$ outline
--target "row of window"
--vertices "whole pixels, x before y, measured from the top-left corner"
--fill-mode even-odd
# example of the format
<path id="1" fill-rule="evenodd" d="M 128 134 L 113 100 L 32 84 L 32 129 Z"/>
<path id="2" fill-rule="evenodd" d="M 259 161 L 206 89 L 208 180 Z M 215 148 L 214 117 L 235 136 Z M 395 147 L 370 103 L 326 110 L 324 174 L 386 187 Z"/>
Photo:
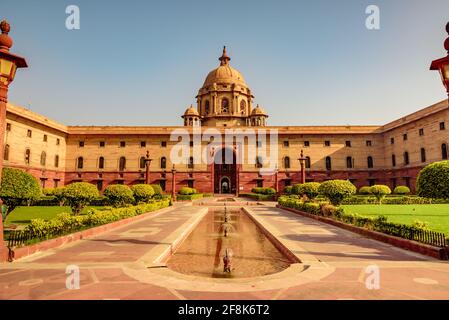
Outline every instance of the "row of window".
<path id="1" fill-rule="evenodd" d="M 126 165 L 127 159 L 123 156 L 119 158 L 119 171 L 123 171 L 126 169 Z M 83 157 L 78 157 L 76 161 L 76 165 L 77 169 L 83 169 L 85 165 L 85 161 Z M 146 159 L 147 158 L 142 156 L 139 160 L 139 168 L 141 169 L 145 169 L 146 167 L 146 163 L 147 163 Z M 98 168 L 100 169 L 104 169 L 105 167 L 105 159 L 102 155 L 98 160 Z M 162 169 L 166 169 L 167 164 L 167 160 L 165 156 L 160 159 L 160 168 Z M 193 167 L 193 158 L 191 158 L 192 169 Z M 189 161 L 189 165 L 190 167 L 190 163 Z"/>
<path id="2" fill-rule="evenodd" d="M 32 131 L 31 129 L 27 129 L 27 136 L 28 138 L 32 138 Z M 6 131 L 11 131 L 12 127 L 11 123 L 7 123 L 6 126 Z M 47 134 L 43 134 L 43 142 L 48 142 L 48 136 Z M 58 138 L 56 138 L 56 142 L 55 140 L 56 145 L 60 145 L 60 139 Z"/>
<path id="3" fill-rule="evenodd" d="M 120 140 L 119 145 L 121 148 L 126 147 L 126 141 L 121 141 Z M 140 147 L 145 148 L 147 145 L 146 141 L 140 141 Z M 160 146 L 164 148 L 167 147 L 167 142 L 165 141 L 161 141 L 160 144 Z M 99 147 L 104 147 L 106 146 L 106 142 L 104 141 L 99 141 Z M 79 141 L 78 144 L 80 148 L 84 147 L 85 145 L 85 141 Z"/>
<path id="4" fill-rule="evenodd" d="M 442 160 L 447 160 L 448 158 L 448 153 L 447 144 L 442 144 L 441 147 L 441 156 Z M 405 151 L 403 154 L 403 161 L 404 165 L 409 165 L 410 163 L 410 159 L 409 152 Z M 420 154 L 421 162 L 424 163 L 427 161 L 426 156 L 426 151 L 425 147 L 420 149 Z M 396 160 L 396 155 L 392 153 L 392 166 L 395 167 L 397 163 Z"/>
<path id="5" fill-rule="evenodd" d="M 30 165 L 31 159 L 31 150 L 26 148 L 24 156 L 24 161 L 26 165 Z M 8 162 L 10 155 L 10 146 L 11 145 L 7 144 L 4 147 L 4 155 L 3 159 Z M 47 155 L 45 151 L 42 151 L 40 157 L 40 163 L 42 166 L 46 166 L 47 162 Z M 55 155 L 54 160 L 54 167 L 58 168 L 59 166 L 59 155 Z"/>
<path id="6" fill-rule="evenodd" d="M 419 136 L 424 136 L 425 134 L 424 128 L 420 128 L 418 131 Z M 439 129 L 441 130 L 445 130 L 445 122 L 440 122 L 439 125 Z M 408 139 L 408 134 L 406 133 L 404 133 L 402 137 L 403 141 L 407 141 Z M 396 138 L 392 137 L 390 139 L 390 144 L 394 144 L 395 143 L 395 139 Z"/>
<path id="7" fill-rule="evenodd" d="M 366 139 L 365 144 L 367 147 L 371 147 L 372 145 L 372 140 L 367 140 Z M 330 147 L 331 145 L 331 141 L 327 140 L 324 141 L 324 146 L 326 147 Z M 352 147 L 352 143 L 350 140 L 346 140 L 345 142 L 345 146 L 348 147 Z M 289 141 L 288 140 L 286 140 L 282 142 L 284 147 L 289 147 L 290 145 Z M 303 144 L 304 147 L 310 147 L 310 141 L 304 141 Z"/>

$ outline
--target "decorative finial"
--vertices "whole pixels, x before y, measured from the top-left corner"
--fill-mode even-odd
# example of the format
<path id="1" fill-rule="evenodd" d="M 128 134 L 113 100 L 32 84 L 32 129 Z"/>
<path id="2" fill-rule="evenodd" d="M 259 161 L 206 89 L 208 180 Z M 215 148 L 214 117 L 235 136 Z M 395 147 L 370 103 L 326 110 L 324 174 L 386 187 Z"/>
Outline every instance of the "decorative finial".
<path id="1" fill-rule="evenodd" d="M 304 154 L 303 150 L 301 150 L 300 155 L 301 158 L 304 158 Z"/>
<path id="2" fill-rule="evenodd" d="M 449 37 L 445 40 L 444 45 L 444 47 L 447 51 L 449 56 Z M 446 25 L 446 30 L 449 36 L 449 21 Z"/>
<path id="3" fill-rule="evenodd" d="M 0 51 L 9 51 L 13 44 L 13 40 L 8 35 L 8 34 L 10 30 L 10 24 L 5 20 L 4 20 L 0 22 L 0 28 L 1 32 L 0 37 Z"/>
<path id="4" fill-rule="evenodd" d="M 227 54 L 226 50 L 226 46 L 223 47 L 223 52 L 221 57 L 219 59 L 221 63 L 219 64 L 222 65 L 227 65 L 231 59 Z"/>
<path id="5" fill-rule="evenodd" d="M 150 155 L 149 157 L 149 152 L 147 149 L 146 154 L 146 158 L 149 159 Z"/>
<path id="6" fill-rule="evenodd" d="M 449 21 L 446 25 L 446 30 L 449 36 Z"/>

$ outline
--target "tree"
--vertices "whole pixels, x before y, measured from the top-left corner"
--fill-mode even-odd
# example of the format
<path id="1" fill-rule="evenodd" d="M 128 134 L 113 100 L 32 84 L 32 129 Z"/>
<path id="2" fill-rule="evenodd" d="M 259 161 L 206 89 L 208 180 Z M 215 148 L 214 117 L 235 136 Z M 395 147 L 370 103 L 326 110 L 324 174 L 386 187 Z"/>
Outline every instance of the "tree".
<path id="1" fill-rule="evenodd" d="M 18 169 L 4 168 L 2 172 L 2 179 L 0 189 L 0 196 L 7 208 L 6 215 L 13 211 L 15 207 L 21 204 L 25 201 L 36 200 L 41 196 L 41 190 L 38 181 L 30 174 Z"/>
<path id="2" fill-rule="evenodd" d="M 111 205 L 115 207 L 120 207 L 125 205 L 130 204 L 134 201 L 133 192 L 129 186 L 117 184 L 118 185 L 110 185 L 105 189 L 104 194 L 104 195 L 108 200 Z"/>
<path id="3" fill-rule="evenodd" d="M 384 185 L 374 185 L 370 187 L 371 194 L 372 194 L 376 197 L 380 205 L 385 196 L 389 194 L 391 194 L 391 190 L 388 186 Z"/>
<path id="4" fill-rule="evenodd" d="M 147 202 L 152 198 L 155 193 L 155 192 L 152 186 L 147 184 L 136 184 L 131 187 L 131 189 L 133 193 L 134 199 L 138 202 Z"/>
<path id="5" fill-rule="evenodd" d="M 77 182 L 67 185 L 63 190 L 61 196 L 63 196 L 75 214 L 79 214 L 85 206 L 89 205 L 91 201 L 99 197 L 99 193 L 96 187 L 92 184 L 85 182 Z"/>
<path id="6" fill-rule="evenodd" d="M 331 181 L 326 181 L 321 184 L 319 188 L 319 193 L 323 195 L 328 198 L 333 205 L 338 205 L 346 198 L 356 193 L 356 188 L 350 181 L 346 180 L 329 180 Z"/>
<path id="7" fill-rule="evenodd" d="M 417 194 L 422 197 L 438 199 L 449 199 L 449 161 L 440 161 L 428 165 L 421 170 L 418 176 L 416 186 Z"/>

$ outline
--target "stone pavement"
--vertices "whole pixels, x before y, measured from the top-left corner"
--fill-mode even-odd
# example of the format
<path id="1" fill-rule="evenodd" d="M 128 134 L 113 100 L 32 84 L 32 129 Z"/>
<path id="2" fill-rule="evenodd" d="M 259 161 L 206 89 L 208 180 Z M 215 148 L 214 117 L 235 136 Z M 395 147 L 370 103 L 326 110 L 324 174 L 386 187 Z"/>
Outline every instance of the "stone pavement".
<path id="1" fill-rule="evenodd" d="M 253 279 L 209 279 L 182 275 L 163 267 L 163 259 L 156 261 L 158 257 L 172 250 L 172 246 L 190 231 L 206 212 L 206 208 L 199 206 L 179 206 L 161 213 L 149 214 L 147 218 L 118 228 L 97 236 L 44 252 L 10 263 L 0 264 L 0 299 L 305 299 L 449 299 L 449 263 L 422 256 L 362 237 L 356 234 L 270 206 L 247 206 L 248 213 L 300 259 L 302 263 L 293 265 L 279 274 Z M 65 283 L 70 275 L 65 273 L 68 265 L 78 266 L 80 271 L 80 288 L 68 290 Z M 372 281 L 375 270 L 379 271 L 379 288 L 368 289 L 366 283 L 376 285 L 376 281 Z"/>

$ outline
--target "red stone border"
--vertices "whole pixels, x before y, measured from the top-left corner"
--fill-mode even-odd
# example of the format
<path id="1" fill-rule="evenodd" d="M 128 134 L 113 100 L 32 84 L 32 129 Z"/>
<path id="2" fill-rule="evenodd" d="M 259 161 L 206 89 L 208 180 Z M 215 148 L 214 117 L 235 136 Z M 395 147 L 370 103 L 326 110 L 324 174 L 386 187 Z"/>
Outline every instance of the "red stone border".
<path id="1" fill-rule="evenodd" d="M 402 238 L 363 228 L 344 223 L 333 219 L 315 215 L 294 209 L 282 206 L 278 204 L 276 207 L 305 217 L 310 218 L 353 232 L 375 240 L 390 244 L 397 247 L 442 260 L 449 260 L 448 256 L 449 252 L 448 247 L 445 248 L 437 247 Z"/>
<path id="2" fill-rule="evenodd" d="M 97 235 L 128 224 L 134 222 L 142 220 L 146 218 L 150 215 L 158 214 L 174 208 L 170 206 L 168 207 L 146 213 L 136 216 L 124 219 L 107 224 L 94 227 L 88 229 L 63 236 L 47 240 L 34 244 L 13 249 L 9 253 L 9 257 L 1 257 L 0 263 L 3 262 L 12 262 L 13 260 L 22 258 L 38 252 L 42 252 L 54 248 L 56 248 L 69 243 L 78 241 L 88 237 Z"/>

